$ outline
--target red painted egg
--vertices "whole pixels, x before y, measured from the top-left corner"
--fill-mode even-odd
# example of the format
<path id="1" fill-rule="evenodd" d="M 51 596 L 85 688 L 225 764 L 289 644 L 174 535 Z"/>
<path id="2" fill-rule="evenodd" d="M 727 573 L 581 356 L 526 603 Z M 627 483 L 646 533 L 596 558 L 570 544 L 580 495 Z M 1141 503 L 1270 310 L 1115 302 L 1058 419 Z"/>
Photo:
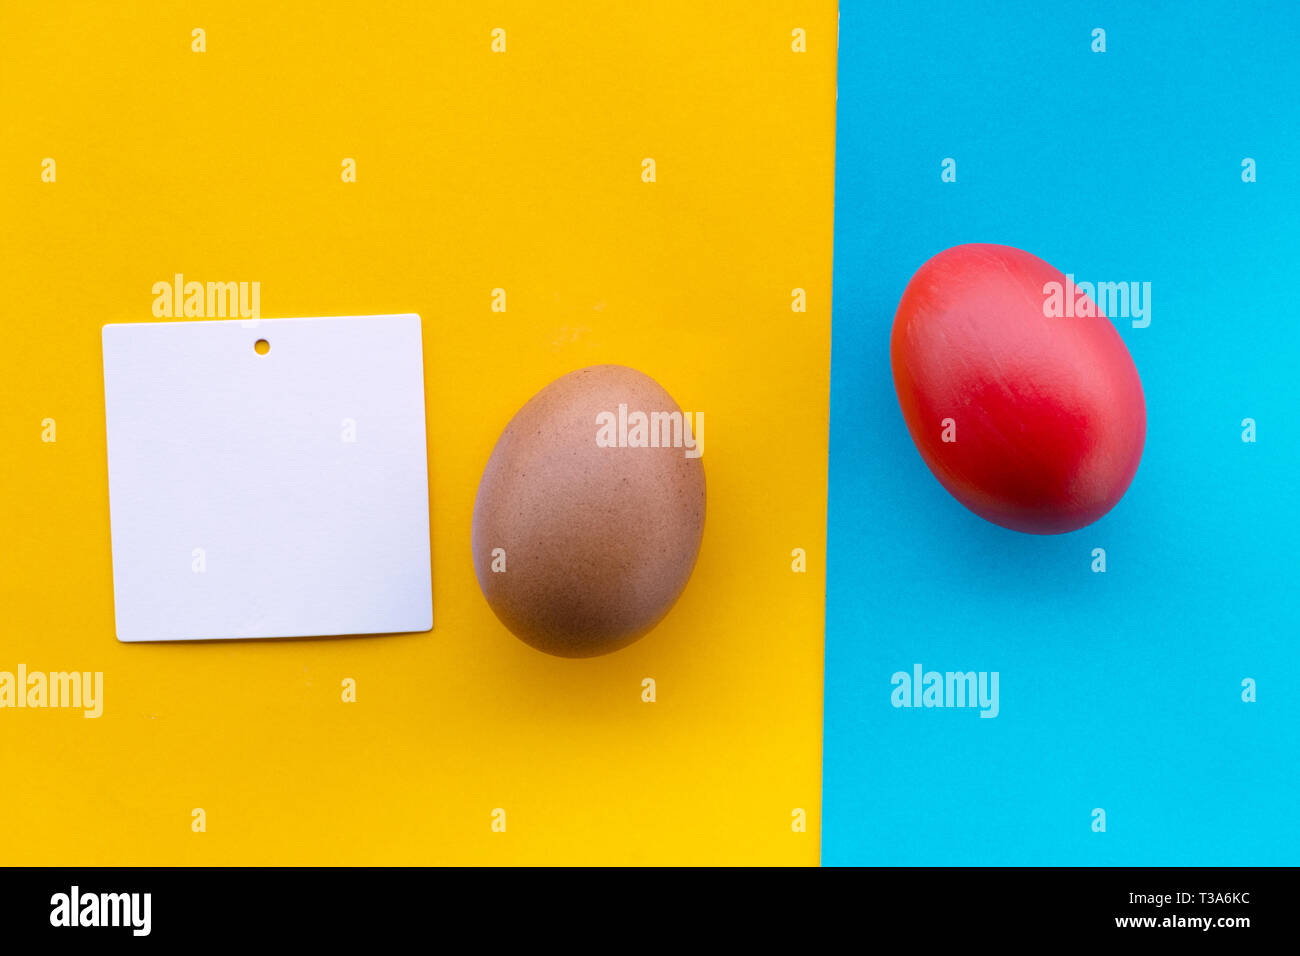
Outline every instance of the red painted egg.
<path id="1" fill-rule="evenodd" d="M 1095 522 L 1120 500 L 1134 477 L 1144 445 L 1146 418 L 1142 386 L 1133 361 L 1114 325 L 1052 265 L 1018 248 L 989 244 L 966 244 L 947 249 L 926 262 L 907 284 L 894 320 L 891 341 L 892 372 L 903 416 L 921 456 L 942 485 L 967 508 L 993 523 L 1022 532 L 1048 534 L 1068 532 Z"/>

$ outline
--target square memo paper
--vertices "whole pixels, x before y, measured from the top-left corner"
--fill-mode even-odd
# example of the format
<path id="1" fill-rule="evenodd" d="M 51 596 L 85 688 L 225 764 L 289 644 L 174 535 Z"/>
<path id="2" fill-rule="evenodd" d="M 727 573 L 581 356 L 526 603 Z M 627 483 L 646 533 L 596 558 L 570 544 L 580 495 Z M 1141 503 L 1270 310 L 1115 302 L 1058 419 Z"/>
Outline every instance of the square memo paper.
<path id="1" fill-rule="evenodd" d="M 126 642 L 357 634 L 429 630 L 432 625 L 428 494 L 421 321 L 417 314 L 354 317 L 112 324 L 102 329 L 114 594 L 117 638 Z"/>

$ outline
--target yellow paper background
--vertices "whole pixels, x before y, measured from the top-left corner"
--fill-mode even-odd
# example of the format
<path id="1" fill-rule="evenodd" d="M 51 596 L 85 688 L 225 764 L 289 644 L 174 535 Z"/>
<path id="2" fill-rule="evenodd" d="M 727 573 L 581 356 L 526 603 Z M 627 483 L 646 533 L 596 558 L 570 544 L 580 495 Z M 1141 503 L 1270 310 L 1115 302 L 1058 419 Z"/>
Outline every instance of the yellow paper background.
<path id="1" fill-rule="evenodd" d="M 833 3 L 256 4 L 5 4 L 0 16 L 0 355 L 0 669 L 104 671 L 104 715 L 96 720 L 68 710 L 0 709 L 0 863 L 16 864 L 529 863 L 814 863 L 818 860 L 836 16 Z M 435 628 L 429 634 L 290 641 L 123 646 L 114 639 L 100 336 L 104 322 L 152 321 L 152 285 L 179 272 L 198 281 L 260 281 L 263 317 L 419 312 L 423 317 L 429 445 Z M 630 364 L 656 377 L 684 408 L 704 412 L 709 515 L 699 564 L 681 602 L 653 633 L 621 653 L 585 661 L 549 659 L 505 632 L 480 595 L 468 552 L 476 481 L 502 426 L 537 389 L 568 370 L 603 362 Z M 808 573 L 791 573 L 793 548 L 807 549 Z M 340 702 L 342 679 L 357 680 L 357 703 Z M 657 703 L 641 702 L 642 678 L 657 680 Z M 340 181 L 343 158 L 356 158 L 357 183 Z M 492 289 L 506 289 L 508 312 L 490 311 Z M 807 290 L 807 313 L 791 311 L 792 288 Z M 490 51 L 492 28 L 506 29 L 507 52 Z M 207 53 L 191 52 L 192 28 L 205 28 Z M 641 182 L 642 158 L 656 160 L 657 183 Z M 807 31 L 807 53 L 791 51 L 792 29 Z M 56 159 L 57 182 L 41 182 L 43 158 Z M 57 442 L 41 442 L 43 419 L 55 419 Z M 191 832 L 195 807 L 206 810 L 207 832 Z M 807 811 L 807 833 L 791 829 L 794 808 Z M 507 810 L 506 833 L 490 829 L 496 807 Z"/>

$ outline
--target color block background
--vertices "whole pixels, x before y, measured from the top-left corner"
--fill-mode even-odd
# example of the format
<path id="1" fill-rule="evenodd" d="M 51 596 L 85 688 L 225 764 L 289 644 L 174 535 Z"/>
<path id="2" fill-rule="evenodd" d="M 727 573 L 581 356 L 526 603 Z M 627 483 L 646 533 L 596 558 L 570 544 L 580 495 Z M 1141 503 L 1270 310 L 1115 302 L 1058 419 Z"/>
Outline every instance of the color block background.
<path id="1" fill-rule="evenodd" d="M 6 5 L 0 15 L 0 315 L 5 370 L 0 378 L 0 669 L 104 671 L 103 717 L 58 710 L 0 710 L 4 864 L 663 862 L 817 862 L 818 847 L 836 12 L 833 3 L 516 4 Z M 260 281 L 263 317 L 419 311 L 424 320 L 435 618 L 430 635 L 127 647 L 114 641 L 99 326 L 108 321 L 151 321 L 152 286 L 180 272 L 197 281 Z M 680 604 L 654 633 L 622 653 L 589 661 L 551 660 L 510 637 L 483 602 L 471 569 L 468 528 L 477 479 L 501 427 L 528 397 L 562 372 L 605 361 L 632 365 L 658 378 L 684 408 L 705 412 L 709 512 L 700 563 Z M 808 573 L 790 572 L 794 547 L 808 549 Z M 357 703 L 340 703 L 342 679 L 357 680 Z M 641 702 L 642 678 L 657 679 L 658 702 Z M 808 312 L 791 312 L 791 289 L 807 290 Z M 656 159 L 657 183 L 641 182 L 642 158 Z M 791 52 L 792 29 L 806 29 L 807 53 Z M 506 289 L 507 312 L 490 311 L 492 289 Z M 191 52 L 192 28 L 206 29 L 206 53 Z M 494 27 L 506 29 L 506 53 L 490 52 Z M 341 182 L 341 162 L 356 159 L 357 183 Z M 41 182 L 43 158 L 56 159 L 57 182 Z M 206 810 L 207 832 L 191 832 L 191 811 Z M 489 828 L 496 807 L 508 811 L 505 834 Z M 56 419 L 56 443 L 41 442 L 43 419 Z M 807 810 L 808 832 L 791 829 L 794 809 Z"/>
<path id="2" fill-rule="evenodd" d="M 1300 861 L 1296 618 L 1297 423 L 1295 291 L 1300 250 L 1300 123 L 1300 14 L 1294 4 L 945 3 L 844 5 L 839 88 L 823 849 L 826 864 L 1295 864 Z M 1151 281 L 1151 325 L 1117 324 L 1142 376 L 1149 420 L 1145 456 L 1127 496 L 1100 523 L 1062 537 L 1027 537 L 983 522 L 952 500 L 924 466 L 903 425 L 889 369 L 889 331 L 903 287 L 922 262 L 948 246 L 975 241 L 1019 245 L 1084 281 Z M 929 670 L 1000 671 L 1001 714 L 981 720 L 974 711 L 893 709 L 890 676 L 919 662 Z M 1107 549 L 1107 573 L 1089 571 L 1094 547 Z M 1257 420 L 1258 442 L 1243 444 L 1241 421 Z M 1241 702 L 1244 678 L 1257 681 L 1257 703 Z M 1257 160 L 1258 182 L 1240 179 L 1246 156 Z M 940 163 L 957 162 L 957 182 L 941 183 Z M 1089 49 L 1097 26 L 1108 33 L 1105 54 Z M 1107 811 L 1106 833 L 1091 831 L 1093 809 Z"/>

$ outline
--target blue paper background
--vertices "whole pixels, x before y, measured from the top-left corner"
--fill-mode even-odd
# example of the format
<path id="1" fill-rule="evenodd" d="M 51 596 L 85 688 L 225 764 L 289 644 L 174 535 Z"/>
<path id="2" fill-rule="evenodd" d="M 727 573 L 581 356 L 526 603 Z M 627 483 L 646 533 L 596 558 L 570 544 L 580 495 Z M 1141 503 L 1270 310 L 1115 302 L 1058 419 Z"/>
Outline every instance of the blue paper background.
<path id="1" fill-rule="evenodd" d="M 825 864 L 1300 864 L 1296 588 L 1300 191 L 1300 4 L 863 3 L 841 7 L 822 856 Z M 1152 282 L 1152 322 L 1145 330 L 1116 321 L 1142 377 L 1149 419 L 1145 455 L 1129 493 L 1110 514 L 1089 528 L 1059 537 L 1028 536 L 998 528 L 965 511 L 932 478 L 908 437 L 893 389 L 887 348 L 894 311 L 909 277 L 927 258 L 949 246 L 974 240 L 1019 245 L 1083 280 Z M 974 709 L 893 709 L 889 676 L 918 662 L 928 669 L 1000 671 L 1001 716 L 981 720 Z M 1107 29 L 1107 53 L 1090 52 L 1092 28 Z M 1092 548 L 1107 549 L 1107 573 L 1090 572 Z M 1258 183 L 1241 182 L 1242 158 L 1258 161 Z M 957 159 L 957 183 L 939 180 L 944 157 Z M 1258 421 L 1258 443 L 1240 440 L 1245 417 Z M 1256 679 L 1259 701 L 1243 704 L 1241 681 Z M 1107 813 L 1107 833 L 1093 833 L 1091 811 Z"/>

